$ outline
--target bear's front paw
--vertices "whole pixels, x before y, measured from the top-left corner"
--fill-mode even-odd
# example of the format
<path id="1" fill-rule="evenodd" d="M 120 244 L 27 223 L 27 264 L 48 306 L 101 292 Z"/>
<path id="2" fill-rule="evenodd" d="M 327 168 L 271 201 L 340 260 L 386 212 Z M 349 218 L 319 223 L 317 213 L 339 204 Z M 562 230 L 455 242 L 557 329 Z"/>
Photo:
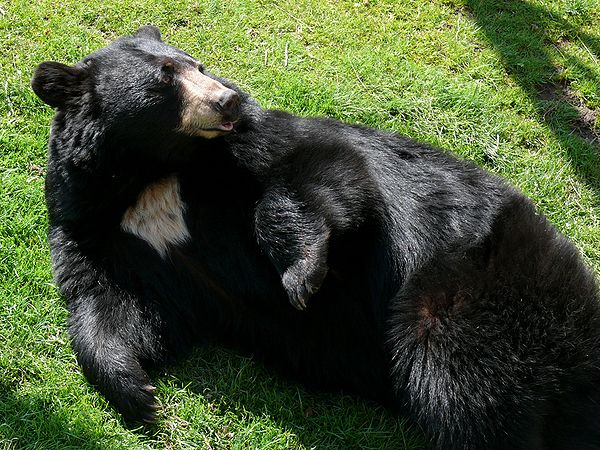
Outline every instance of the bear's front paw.
<path id="1" fill-rule="evenodd" d="M 137 390 L 132 397 L 128 406 L 128 412 L 123 414 L 131 421 L 149 424 L 156 422 L 158 412 L 161 406 L 158 400 L 154 394 L 157 389 L 151 385 L 144 385 Z"/>
<path id="2" fill-rule="evenodd" d="M 132 423 L 140 423 L 151 424 L 157 421 L 157 414 L 160 408 L 160 404 L 155 395 L 156 388 L 149 384 L 141 384 L 129 383 L 126 385 L 122 385 L 108 393 L 106 396 L 116 409 L 120 412 L 127 422 Z"/>
<path id="3" fill-rule="evenodd" d="M 306 310 L 308 299 L 319 290 L 323 282 L 328 271 L 327 265 L 323 264 L 315 265 L 306 260 L 299 260 L 287 269 L 282 276 L 282 283 L 288 295 L 291 304 L 298 310 Z"/>

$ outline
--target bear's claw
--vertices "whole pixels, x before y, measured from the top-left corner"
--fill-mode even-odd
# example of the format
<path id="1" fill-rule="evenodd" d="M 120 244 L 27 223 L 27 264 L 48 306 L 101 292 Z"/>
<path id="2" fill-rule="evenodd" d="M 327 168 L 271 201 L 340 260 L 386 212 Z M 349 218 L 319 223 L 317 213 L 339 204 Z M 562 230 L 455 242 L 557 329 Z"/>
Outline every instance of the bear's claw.
<path id="1" fill-rule="evenodd" d="M 306 261 L 302 260 L 297 262 L 286 270 L 282 277 L 282 283 L 287 293 L 292 306 L 301 311 L 306 310 L 308 299 L 319 290 L 328 271 L 328 267 L 324 264 L 312 268 Z"/>

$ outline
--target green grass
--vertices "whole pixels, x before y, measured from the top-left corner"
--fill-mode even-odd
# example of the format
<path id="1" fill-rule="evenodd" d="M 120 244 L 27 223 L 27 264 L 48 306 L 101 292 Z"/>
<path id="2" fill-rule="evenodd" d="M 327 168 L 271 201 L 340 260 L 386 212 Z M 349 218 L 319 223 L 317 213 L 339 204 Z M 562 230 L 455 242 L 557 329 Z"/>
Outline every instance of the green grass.
<path id="1" fill-rule="evenodd" d="M 301 115 L 324 115 L 392 130 L 441 146 L 504 176 L 528 194 L 557 227 L 575 241 L 589 263 L 600 273 L 600 127 L 593 114 L 600 109 L 600 5 L 597 0 L 488 1 L 484 0 L 386 1 L 261 0 L 205 1 L 112 0 L 100 2 L 0 0 L 0 211 L 0 449 L 214 448 L 421 448 L 421 437 L 383 409 L 351 397 L 312 393 L 275 375 L 258 364 L 218 348 L 201 349 L 181 363 L 154 374 L 164 408 L 162 420 L 155 428 L 132 431 L 86 382 L 78 368 L 65 330 L 66 309 L 52 282 L 46 233 L 47 222 L 43 200 L 43 174 L 49 125 L 53 112 L 36 98 L 28 86 L 35 65 L 48 59 L 72 63 L 113 39 L 149 22 L 160 26 L 166 41 L 198 57 L 217 73 L 236 81 L 267 107 L 286 109 Z"/>

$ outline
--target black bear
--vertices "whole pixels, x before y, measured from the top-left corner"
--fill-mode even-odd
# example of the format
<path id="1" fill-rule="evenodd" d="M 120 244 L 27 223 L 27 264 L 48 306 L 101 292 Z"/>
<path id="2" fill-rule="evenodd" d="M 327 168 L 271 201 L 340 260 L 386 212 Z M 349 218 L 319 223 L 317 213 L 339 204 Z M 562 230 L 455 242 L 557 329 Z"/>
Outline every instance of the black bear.
<path id="1" fill-rule="evenodd" d="M 574 247 L 516 189 L 473 165 L 431 147 L 390 133 L 322 118 L 299 118 L 284 112 L 264 110 L 233 84 L 210 74 L 191 55 L 163 43 L 158 29 L 147 26 L 70 66 L 48 61 L 37 68 L 31 85 L 39 98 L 57 109 L 50 134 L 46 192 L 50 224 L 49 235 L 55 278 L 69 305 L 72 342 L 85 375 L 128 420 L 154 421 L 157 400 L 145 369 L 195 344 L 212 340 L 249 352 L 306 384 L 329 389 L 345 389 L 382 402 L 418 422 L 439 449 L 491 449 L 600 448 L 600 311 L 597 281 Z"/>

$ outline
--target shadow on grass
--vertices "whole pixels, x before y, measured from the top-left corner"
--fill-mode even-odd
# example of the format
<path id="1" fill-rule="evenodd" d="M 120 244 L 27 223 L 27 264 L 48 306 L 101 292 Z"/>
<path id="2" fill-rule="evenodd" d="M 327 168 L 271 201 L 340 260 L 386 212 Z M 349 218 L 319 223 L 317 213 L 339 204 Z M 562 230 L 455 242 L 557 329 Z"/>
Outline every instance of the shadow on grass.
<path id="1" fill-rule="evenodd" d="M 46 401 L 40 398 L 33 396 L 18 397 L 10 387 L 0 382 L 0 447 L 7 450 L 26 449 L 65 450 L 72 449 L 101 450 L 105 448 L 98 443 L 98 436 L 89 430 L 85 424 L 69 421 L 70 414 L 66 411 L 62 414 Z"/>
<path id="2" fill-rule="evenodd" d="M 581 179 L 597 193 L 600 192 L 600 136 L 594 125 L 599 112 L 587 108 L 575 94 L 566 81 L 558 81 L 560 68 L 555 65 L 549 50 L 552 45 L 558 49 L 570 39 L 579 41 L 594 58 L 600 58 L 600 39 L 582 32 L 566 20 L 541 7 L 532 5 L 521 0 L 494 1 L 490 0 L 466 0 L 466 4 L 478 25 L 499 54 L 508 73 L 530 98 L 534 105 L 540 118 L 557 138 Z M 566 63 L 600 87 L 600 79 L 578 58 L 569 57 Z M 549 23 L 553 23 L 565 37 L 562 42 L 553 43 L 545 26 Z"/>
<path id="3" fill-rule="evenodd" d="M 426 448 L 425 441 L 416 429 L 408 426 L 407 422 L 386 409 L 373 403 L 348 395 L 310 391 L 280 376 L 269 368 L 265 368 L 262 364 L 219 347 L 210 346 L 198 350 L 183 362 L 154 375 L 158 379 L 169 379 L 178 390 L 182 388 L 201 396 L 214 408 L 219 411 L 219 415 L 232 414 L 242 422 L 266 420 L 276 428 L 293 433 L 299 443 L 307 448 L 382 449 L 402 449 L 413 450 Z M 209 430 L 214 435 L 231 430 L 227 425 L 224 430 Z M 223 374 L 236 374 L 231 377 Z"/>

